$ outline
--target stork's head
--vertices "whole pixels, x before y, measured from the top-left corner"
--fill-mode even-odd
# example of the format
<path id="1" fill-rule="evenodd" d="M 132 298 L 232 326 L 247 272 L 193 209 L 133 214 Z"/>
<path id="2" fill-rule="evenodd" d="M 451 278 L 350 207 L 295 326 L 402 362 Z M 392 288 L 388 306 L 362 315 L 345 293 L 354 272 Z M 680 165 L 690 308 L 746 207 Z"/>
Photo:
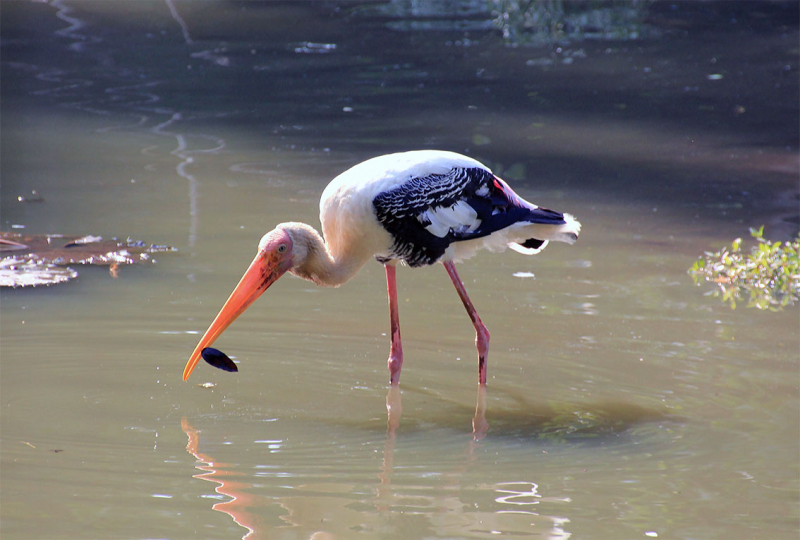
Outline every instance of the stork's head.
<path id="1" fill-rule="evenodd" d="M 259 243 L 258 252 L 248 268 L 214 320 L 198 343 L 184 369 L 183 380 L 187 380 L 200 358 L 203 349 L 210 346 L 220 334 L 279 278 L 294 266 L 298 259 L 305 259 L 304 249 L 296 250 L 289 228 L 278 227 L 263 236 Z"/>

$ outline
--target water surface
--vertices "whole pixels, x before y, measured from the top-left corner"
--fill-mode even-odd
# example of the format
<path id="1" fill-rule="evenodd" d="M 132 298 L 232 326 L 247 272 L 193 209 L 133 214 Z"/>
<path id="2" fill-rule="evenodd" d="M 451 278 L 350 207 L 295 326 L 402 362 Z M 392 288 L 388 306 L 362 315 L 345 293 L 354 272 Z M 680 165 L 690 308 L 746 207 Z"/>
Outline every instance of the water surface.
<path id="1" fill-rule="evenodd" d="M 798 210 L 798 31 L 796 6 L 789 4 L 653 4 L 644 15 L 649 31 L 637 40 L 573 40 L 512 48 L 477 10 L 452 15 L 417 13 L 401 2 L 388 11 L 357 3 L 107 2 L 2 3 L 2 178 L 0 207 L 3 230 L 127 237 L 176 246 L 180 252 L 157 256 L 157 265 L 124 268 L 116 280 L 104 268 L 80 268 L 77 281 L 47 289 L 3 290 L 0 444 L 2 538 L 491 538 L 796 538 L 799 525 L 798 308 L 776 313 L 728 308 L 693 285 L 685 271 L 697 257 L 765 222 L 768 237 L 783 239 L 796 233 Z M 472 328 L 442 268 L 399 269 L 400 313 L 406 358 L 399 392 L 387 388 L 388 321 L 383 270 L 373 262 L 340 289 L 321 289 L 289 276 L 280 281 L 216 343 L 240 364 L 236 375 L 201 364 L 186 384 L 180 380 L 186 358 L 252 258 L 260 236 L 281 221 L 298 220 L 318 225 L 317 201 L 328 180 L 351 165 L 376 154 L 414 148 L 447 148 L 482 159 L 531 201 L 575 214 L 585 227 L 575 246 L 552 245 L 538 257 L 483 253 L 459 267 L 461 275 L 492 337 L 487 392 L 479 393 Z M 16 201 L 34 189 L 46 199 L 41 204 Z"/>

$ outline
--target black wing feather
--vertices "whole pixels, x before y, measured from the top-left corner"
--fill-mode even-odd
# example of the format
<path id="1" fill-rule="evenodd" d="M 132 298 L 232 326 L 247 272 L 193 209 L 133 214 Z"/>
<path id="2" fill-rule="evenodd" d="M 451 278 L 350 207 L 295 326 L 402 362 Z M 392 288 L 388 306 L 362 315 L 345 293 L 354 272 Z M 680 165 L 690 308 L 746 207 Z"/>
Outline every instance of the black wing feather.
<path id="1" fill-rule="evenodd" d="M 432 264 L 441 258 L 450 243 L 484 237 L 518 222 L 540 223 L 557 225 L 565 223 L 562 214 L 535 206 L 517 196 L 507 184 L 485 169 L 477 168 L 455 168 L 446 174 L 412 178 L 398 187 L 381 193 L 372 200 L 378 221 L 394 238 L 391 257 L 378 259 L 383 262 L 393 259 L 400 259 L 412 266 L 422 266 Z M 481 221 L 478 227 L 471 231 L 466 227 L 456 230 L 452 229 L 442 238 L 425 229 L 431 224 L 423 215 L 427 210 L 450 207 L 459 202 L 465 203 L 474 209 Z"/>

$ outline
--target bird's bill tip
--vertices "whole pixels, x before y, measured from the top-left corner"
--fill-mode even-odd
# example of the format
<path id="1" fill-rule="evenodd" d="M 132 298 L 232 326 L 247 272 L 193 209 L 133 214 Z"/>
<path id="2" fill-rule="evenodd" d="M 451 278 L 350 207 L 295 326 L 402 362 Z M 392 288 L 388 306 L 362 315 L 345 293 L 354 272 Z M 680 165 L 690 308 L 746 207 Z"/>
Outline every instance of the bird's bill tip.
<path id="1" fill-rule="evenodd" d="M 224 331 L 240 315 L 273 283 L 286 271 L 286 267 L 267 253 L 260 251 L 248 268 L 231 294 L 196 346 L 185 367 L 182 380 L 186 381 L 200 360 L 203 349 L 210 346 Z"/>
<path id="2" fill-rule="evenodd" d="M 186 381 L 198 363 L 201 356 L 201 350 L 200 343 L 192 354 L 184 369 L 182 379 L 183 377 L 183 381 Z"/>

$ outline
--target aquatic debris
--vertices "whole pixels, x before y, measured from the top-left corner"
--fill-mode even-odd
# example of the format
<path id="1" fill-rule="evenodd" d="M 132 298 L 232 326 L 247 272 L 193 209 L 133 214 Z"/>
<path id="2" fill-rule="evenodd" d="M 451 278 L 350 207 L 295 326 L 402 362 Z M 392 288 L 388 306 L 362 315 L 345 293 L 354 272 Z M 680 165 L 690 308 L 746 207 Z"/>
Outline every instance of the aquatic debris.
<path id="1" fill-rule="evenodd" d="M 738 238 L 733 241 L 730 250 L 727 246 L 714 253 L 706 251 L 705 258 L 697 261 L 688 271 L 698 286 L 702 280 L 715 283 L 719 286 L 709 293 L 720 298 L 735 310 L 737 300 L 748 295 L 747 306 L 777 311 L 800 300 L 800 235 L 790 242 L 773 242 L 763 239 L 763 226 L 759 229 L 750 229 L 751 236 L 758 242 L 749 253 L 743 253 L 741 249 L 742 238 Z"/>
<path id="2" fill-rule="evenodd" d="M 289 48 L 293 50 L 295 53 L 316 54 L 323 54 L 332 52 L 337 49 L 337 45 L 332 43 L 299 42 L 301 43 L 295 43 L 289 44 Z"/>
<path id="3" fill-rule="evenodd" d="M 501 31 L 504 39 L 509 46 L 529 45 L 542 46 L 564 43 L 570 41 L 596 40 L 607 41 L 637 40 L 643 37 L 656 35 L 658 31 L 653 25 L 647 23 L 647 3 L 627 2 L 521 2 L 517 0 L 489 0 L 486 5 L 490 8 L 493 26 Z"/>
<path id="4" fill-rule="evenodd" d="M 66 267 L 60 267 L 46 262 L 12 256 L 0 259 L 0 287 L 21 287 L 43 285 L 50 285 L 64 282 L 77 277 L 78 273 L 73 269 Z"/>
<path id="5" fill-rule="evenodd" d="M 238 372 L 238 369 L 236 365 L 226 354 L 219 350 L 211 347 L 206 347 L 201 352 L 201 356 L 209 365 L 228 372 Z"/>
<path id="6" fill-rule="evenodd" d="M 21 195 L 17 197 L 18 202 L 26 203 L 35 203 L 44 202 L 44 198 L 35 190 L 32 190 L 30 195 Z"/>
<path id="7" fill-rule="evenodd" d="M 109 266 L 112 277 L 118 276 L 119 265 L 153 262 L 152 253 L 177 251 L 169 246 L 148 245 L 142 242 L 129 239 L 123 242 L 117 239 L 104 240 L 99 236 L 32 235 L 6 232 L 0 232 L 0 287 L 20 287 L 57 284 L 77 277 L 78 272 L 66 266 L 78 264 Z"/>

